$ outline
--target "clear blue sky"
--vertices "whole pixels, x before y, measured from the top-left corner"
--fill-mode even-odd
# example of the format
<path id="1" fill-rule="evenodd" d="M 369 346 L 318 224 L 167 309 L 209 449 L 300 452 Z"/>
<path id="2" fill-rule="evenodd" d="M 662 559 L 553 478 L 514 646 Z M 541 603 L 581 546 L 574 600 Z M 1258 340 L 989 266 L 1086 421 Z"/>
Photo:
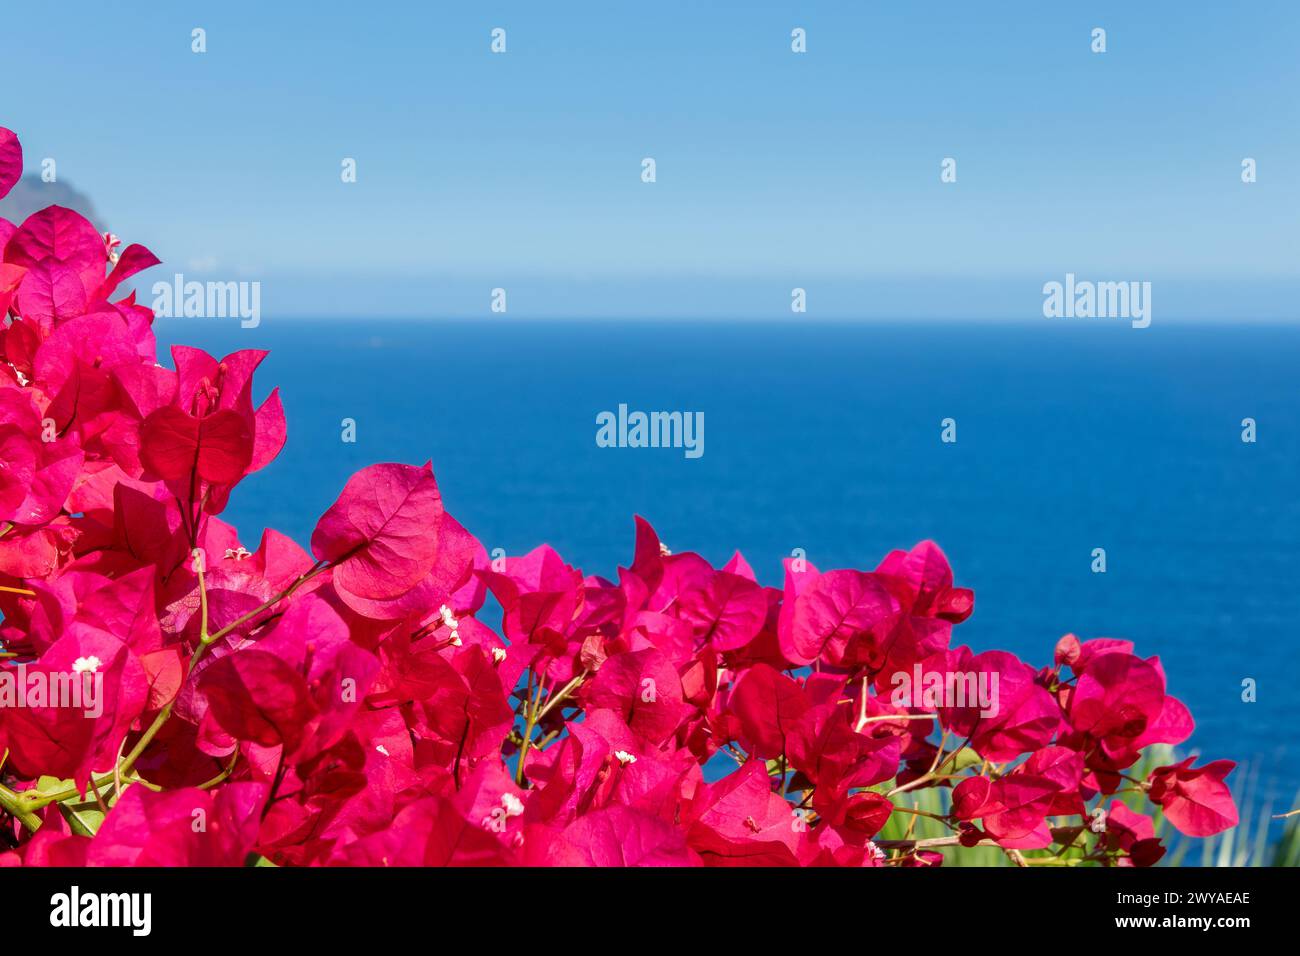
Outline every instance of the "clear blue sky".
<path id="1" fill-rule="evenodd" d="M 783 315 L 793 285 L 807 286 L 812 314 L 865 316 L 1034 317 L 1043 282 L 1072 271 L 1087 278 L 1155 280 L 1161 314 L 1296 318 L 1300 279 L 1300 2 L 1278 0 L 1245 4 L 1168 2 L 767 2 L 763 0 L 397 3 L 23 3 L 4 0 L 0 123 L 20 133 L 32 171 L 41 157 L 56 157 L 61 178 L 89 194 L 114 232 L 152 247 L 174 271 L 261 280 L 268 314 L 464 315 L 485 313 L 491 287 L 507 287 L 514 315 Z M 958 159 L 958 183 L 939 183 L 942 158 Z M 808 54 L 790 53 L 791 28 L 807 29 Z M 357 158 L 359 183 L 340 183 L 342 158 Z M 207 29 L 208 53 L 190 53 L 191 28 Z M 1240 161 L 1258 160 L 1259 183 L 1241 184 Z M 507 54 L 489 52 L 491 28 L 507 30 Z M 657 159 L 658 183 L 640 182 L 640 160 Z M 1090 30 L 1106 28 L 1108 53 L 1091 53 Z"/>

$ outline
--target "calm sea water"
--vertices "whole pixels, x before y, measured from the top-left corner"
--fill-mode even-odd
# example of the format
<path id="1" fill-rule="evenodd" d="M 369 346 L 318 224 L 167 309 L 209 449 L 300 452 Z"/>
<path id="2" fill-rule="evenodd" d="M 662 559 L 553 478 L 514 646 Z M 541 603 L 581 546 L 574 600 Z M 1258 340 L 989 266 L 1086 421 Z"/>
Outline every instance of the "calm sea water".
<path id="1" fill-rule="evenodd" d="M 269 320 L 249 331 L 227 320 L 159 320 L 160 341 L 201 345 L 216 353 L 251 347 L 272 350 L 258 378 L 261 394 L 279 384 L 289 420 L 289 443 L 277 462 L 239 487 L 227 513 L 251 548 L 267 524 L 307 541 L 315 521 L 354 470 L 375 461 L 433 462 L 447 505 L 486 545 L 515 555 L 546 541 L 583 570 L 610 576 L 631 557 L 634 512 L 647 516 L 674 551 L 696 550 L 718 563 L 740 548 L 765 583 L 780 585 L 780 558 L 801 547 L 818 567 L 872 567 L 887 550 L 933 537 L 947 552 L 960 583 L 976 589 L 976 613 L 955 635 L 978 650 L 999 647 L 1046 665 L 1061 634 L 1125 637 L 1164 661 L 1172 692 L 1189 704 L 1198 723 L 1190 747 L 1255 765 L 1282 807 L 1300 785 L 1296 734 L 1300 546 L 1300 393 L 1300 329 L 1286 327 L 1035 324 L 522 323 L 501 320 L 416 322 Z M 672 449 L 603 449 L 595 444 L 595 416 L 624 402 L 632 409 L 705 412 L 705 454 L 695 461 Z M 1258 420 L 1258 442 L 1242 443 L 1241 420 Z M 957 443 L 939 441 L 944 417 L 957 422 Z M 1091 572 L 1092 550 L 1106 548 L 1107 573 Z M 357 421 L 355 445 L 340 441 L 344 418 Z M 1258 702 L 1241 701 L 1245 678 L 1258 681 Z"/>

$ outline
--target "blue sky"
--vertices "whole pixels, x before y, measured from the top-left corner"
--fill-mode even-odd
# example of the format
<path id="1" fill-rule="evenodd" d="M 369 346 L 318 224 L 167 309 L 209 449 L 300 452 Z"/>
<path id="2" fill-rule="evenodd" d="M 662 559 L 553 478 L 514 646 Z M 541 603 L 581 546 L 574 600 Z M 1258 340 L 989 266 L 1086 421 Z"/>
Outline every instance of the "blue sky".
<path id="1" fill-rule="evenodd" d="M 790 287 L 808 287 L 810 313 L 836 317 L 1034 318 L 1044 282 L 1070 272 L 1103 280 L 1154 280 L 1161 315 L 1232 318 L 1297 318 L 1300 271 L 1295 250 L 1300 207 L 1300 4 L 1285 0 L 1252 3 L 806 2 L 334 3 L 77 3 L 5 3 L 0 121 L 22 137 L 31 170 L 46 155 L 57 159 L 60 177 L 90 195 L 112 231 L 147 245 L 188 277 L 260 279 L 269 315 L 470 315 L 486 313 L 491 287 L 506 287 L 515 316 L 788 316 Z M 1258 160 L 1259 182 L 1240 182 L 1242 157 Z M 208 53 L 190 52 L 191 28 L 207 29 Z M 808 53 L 790 52 L 791 28 L 806 28 Z M 340 182 L 342 158 L 358 160 L 358 183 Z M 492 28 L 507 30 L 507 54 L 489 52 Z M 944 157 L 957 159 L 958 183 L 939 182 Z M 656 158 L 658 182 L 640 182 L 641 159 Z M 1090 31 L 1107 29 L 1107 53 L 1090 52 Z"/>

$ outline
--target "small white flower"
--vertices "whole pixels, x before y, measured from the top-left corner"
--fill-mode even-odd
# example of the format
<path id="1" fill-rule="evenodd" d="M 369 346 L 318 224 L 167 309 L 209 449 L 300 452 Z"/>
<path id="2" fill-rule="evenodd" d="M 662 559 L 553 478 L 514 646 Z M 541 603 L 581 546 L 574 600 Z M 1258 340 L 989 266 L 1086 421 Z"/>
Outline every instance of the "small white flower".
<path id="1" fill-rule="evenodd" d="M 73 672 L 78 674 L 85 673 L 96 673 L 102 662 L 98 657 L 93 655 L 88 657 L 80 657 L 75 660 L 72 666 Z"/>
<path id="2" fill-rule="evenodd" d="M 633 755 L 625 751 L 619 750 L 614 752 L 614 755 L 621 765 L 625 766 L 632 763 L 635 763 L 637 758 Z"/>
<path id="3" fill-rule="evenodd" d="M 660 555 L 665 557 L 667 556 L 671 556 L 672 554 L 671 550 L 661 541 L 659 546 L 660 550 Z"/>
<path id="4" fill-rule="evenodd" d="M 497 647 L 499 648 L 493 648 L 492 652 L 495 664 L 499 664 L 505 661 L 507 657 L 507 653 L 505 649 Z"/>
<path id="5" fill-rule="evenodd" d="M 1106 832 L 1107 816 L 1105 809 L 1099 806 L 1092 813 L 1088 828 L 1093 833 L 1100 834 Z"/>
<path id="6" fill-rule="evenodd" d="M 251 556 L 251 552 L 247 551 L 242 545 L 236 549 L 226 549 L 224 558 L 238 560 L 242 560 Z"/>
<path id="7" fill-rule="evenodd" d="M 444 625 L 450 628 L 454 631 L 458 628 L 458 621 L 453 612 L 448 606 L 442 605 L 438 610 Z"/>
<path id="8" fill-rule="evenodd" d="M 865 849 L 873 855 L 875 859 L 880 860 L 885 859 L 886 855 L 883 850 L 872 841 L 868 840 L 865 845 Z"/>
<path id="9" fill-rule="evenodd" d="M 504 793 L 501 798 L 501 804 L 504 809 L 507 816 L 512 817 L 517 816 L 523 813 L 525 808 L 523 804 L 517 797 L 510 793 Z"/>
<path id="10" fill-rule="evenodd" d="M 454 646 L 458 647 L 462 646 L 462 641 L 457 630 L 452 630 L 450 643 Z"/>
<path id="11" fill-rule="evenodd" d="M 383 755 L 387 757 L 391 756 L 388 750 L 381 744 L 375 746 L 375 750 Z"/>

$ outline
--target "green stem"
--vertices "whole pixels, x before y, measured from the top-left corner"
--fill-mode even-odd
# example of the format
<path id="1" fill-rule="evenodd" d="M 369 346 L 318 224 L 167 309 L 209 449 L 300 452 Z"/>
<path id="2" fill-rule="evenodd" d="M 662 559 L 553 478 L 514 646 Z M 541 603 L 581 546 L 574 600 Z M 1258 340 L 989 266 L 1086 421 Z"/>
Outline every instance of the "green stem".
<path id="1" fill-rule="evenodd" d="M 239 755 L 239 751 L 237 747 L 231 757 L 230 761 L 220 773 L 207 781 L 198 785 L 196 789 L 203 790 L 210 789 L 219 784 L 229 777 L 233 771 L 237 762 Z"/>
<path id="2" fill-rule="evenodd" d="M 200 593 L 200 610 L 201 614 L 200 629 L 200 644 L 210 643 L 208 639 L 208 602 L 205 581 L 205 573 L 201 559 L 199 569 L 197 573 Z"/>
<path id="3" fill-rule="evenodd" d="M 898 794 L 910 791 L 943 778 L 942 770 L 952 760 L 968 745 L 969 737 L 962 744 L 940 760 L 936 757 L 936 762 L 927 773 L 905 785 L 894 788 L 885 796 L 892 797 Z"/>
<path id="4" fill-rule="evenodd" d="M 39 817 L 24 806 L 19 794 L 5 786 L 0 785 L 0 807 L 15 817 L 28 829 L 33 832 L 39 828 L 41 824 Z"/>
<path id="5" fill-rule="evenodd" d="M 534 699 L 532 688 L 535 677 L 534 672 L 530 669 L 529 679 L 527 715 L 516 773 L 516 784 L 522 786 L 524 778 L 525 764 L 528 751 L 531 745 L 531 734 L 538 718 L 538 705 L 541 699 L 543 689 L 540 683 L 537 688 L 537 692 Z"/>
<path id="6" fill-rule="evenodd" d="M 540 723 L 554 707 L 563 702 L 584 680 L 588 672 L 584 672 L 570 681 L 558 692 L 548 697 L 547 702 L 538 715 L 536 723 Z"/>

